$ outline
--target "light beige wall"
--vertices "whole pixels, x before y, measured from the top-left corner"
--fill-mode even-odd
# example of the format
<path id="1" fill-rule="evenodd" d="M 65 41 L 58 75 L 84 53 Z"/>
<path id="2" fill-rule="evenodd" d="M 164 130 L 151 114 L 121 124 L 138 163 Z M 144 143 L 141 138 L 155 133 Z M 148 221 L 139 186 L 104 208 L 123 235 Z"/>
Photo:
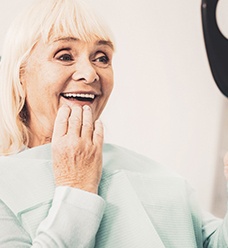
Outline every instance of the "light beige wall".
<path id="1" fill-rule="evenodd" d="M 222 169 L 220 154 L 221 127 L 223 126 L 223 107 L 225 99 L 218 90 L 211 76 L 205 51 L 201 27 L 200 0 L 175 0 L 171 1 L 163 0 L 88 0 L 105 17 L 112 29 L 116 38 L 117 50 L 114 62 L 116 83 L 114 91 L 103 117 L 103 121 L 106 128 L 106 141 L 124 146 L 144 154 L 166 165 L 171 167 L 186 178 L 198 192 L 202 206 L 208 210 L 218 211 L 211 205 L 214 201 L 212 196 L 217 195 L 217 189 L 214 190 L 216 172 Z M 1 45 L 5 30 L 10 20 L 20 8 L 20 4 L 15 0 L 1 1 L 1 10 L 0 21 L 1 25 L 0 40 Z M 28 3 L 32 0 L 24 0 L 19 2 Z M 220 202 L 224 201 L 223 192 Z"/>

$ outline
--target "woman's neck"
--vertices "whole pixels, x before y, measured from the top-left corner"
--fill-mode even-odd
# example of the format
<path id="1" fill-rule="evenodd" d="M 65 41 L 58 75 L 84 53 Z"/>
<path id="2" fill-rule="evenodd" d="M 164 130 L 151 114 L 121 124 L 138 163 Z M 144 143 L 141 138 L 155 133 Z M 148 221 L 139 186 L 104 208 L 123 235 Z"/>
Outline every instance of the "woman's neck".
<path id="1" fill-rule="evenodd" d="M 29 145 L 29 149 L 30 148 L 42 145 L 47 144 L 51 142 L 51 137 L 44 137 L 32 135 L 32 137 L 30 137 L 28 147 Z"/>
<path id="2" fill-rule="evenodd" d="M 35 125 L 34 127 L 34 125 L 30 127 L 29 142 L 28 146 L 31 148 L 37 146 L 43 145 L 51 142 L 52 138 L 52 130 L 47 129 L 49 128 L 43 128 L 45 127 L 40 128 L 39 126 Z"/>

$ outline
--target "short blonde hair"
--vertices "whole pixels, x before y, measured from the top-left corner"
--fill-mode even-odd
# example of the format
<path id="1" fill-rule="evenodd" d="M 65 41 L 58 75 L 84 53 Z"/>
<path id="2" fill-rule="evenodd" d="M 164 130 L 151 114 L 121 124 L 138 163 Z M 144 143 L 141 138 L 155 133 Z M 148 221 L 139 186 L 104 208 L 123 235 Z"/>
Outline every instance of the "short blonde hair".
<path id="1" fill-rule="evenodd" d="M 105 40 L 113 44 L 112 36 L 109 30 L 93 11 L 81 0 L 38 0 L 37 3 L 33 4 L 27 11 L 19 16 L 13 23 L 6 36 L 3 52 L 0 64 L 0 155 L 7 155 L 16 153 L 28 145 L 29 139 L 29 130 L 26 124 L 25 96 L 23 88 L 20 82 L 20 73 L 33 47 L 41 39 L 46 43 L 51 42 L 56 39 L 62 37 L 74 37 L 87 42 L 94 40 L 94 39 Z"/>

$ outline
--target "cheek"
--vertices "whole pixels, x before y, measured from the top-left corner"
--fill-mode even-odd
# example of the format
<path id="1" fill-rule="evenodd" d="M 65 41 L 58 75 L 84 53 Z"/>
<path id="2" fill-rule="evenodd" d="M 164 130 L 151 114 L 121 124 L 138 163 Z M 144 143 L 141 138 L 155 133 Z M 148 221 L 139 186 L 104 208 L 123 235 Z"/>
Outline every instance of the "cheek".
<path id="1" fill-rule="evenodd" d="M 107 97 L 109 97 L 112 92 L 113 88 L 113 81 L 111 85 L 110 83 L 107 88 Z"/>
<path id="2" fill-rule="evenodd" d="M 28 77 L 25 77 L 25 87 L 27 95 L 31 95 L 30 96 L 34 95 L 42 101 L 43 99 L 41 98 L 50 98 L 54 96 L 58 92 L 59 92 L 61 86 L 59 80 L 60 82 L 60 78 L 57 73 L 51 73 L 51 71 L 46 69 L 42 71 L 42 67 L 38 69 L 40 70 L 34 69 L 33 73 L 32 71 L 27 73 Z"/>
<path id="3" fill-rule="evenodd" d="M 28 75 L 25 82 L 25 93 L 26 101 L 27 105 L 31 112 L 31 109 L 40 113 L 45 111 L 45 109 L 50 112 L 50 114 L 53 112 L 52 107 L 56 105 L 57 100 L 54 94 L 55 94 L 55 88 L 53 83 L 49 81 L 48 75 L 44 75 L 41 71 L 39 72 L 36 71 L 34 76 L 34 73 L 28 74 Z"/>
<path id="4" fill-rule="evenodd" d="M 42 88 L 43 88 L 42 81 L 40 78 L 42 74 L 42 71 L 39 65 L 30 65 L 26 67 L 25 70 L 24 74 L 22 78 L 22 83 L 25 90 L 26 96 L 28 98 L 30 98 L 36 95 L 36 99 L 37 98 Z"/>
<path id="5" fill-rule="evenodd" d="M 110 72 L 106 74 L 103 78 L 104 78 L 102 86 L 103 91 L 106 96 L 107 96 L 108 98 L 111 93 L 113 89 L 114 83 L 113 74 L 112 69 Z"/>

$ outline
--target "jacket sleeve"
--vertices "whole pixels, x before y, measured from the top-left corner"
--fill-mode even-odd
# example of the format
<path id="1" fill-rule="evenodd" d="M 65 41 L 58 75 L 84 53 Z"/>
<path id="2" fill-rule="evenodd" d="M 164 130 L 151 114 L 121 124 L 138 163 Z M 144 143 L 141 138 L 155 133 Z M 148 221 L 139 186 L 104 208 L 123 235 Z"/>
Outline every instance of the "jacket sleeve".
<path id="1" fill-rule="evenodd" d="M 203 247 L 206 248 L 223 248 L 228 247 L 228 213 L 223 220 L 216 217 L 208 213 L 206 213 L 205 215 L 204 213 L 203 224 L 203 230 L 202 228 L 203 234 L 203 241 L 204 239 Z"/>
<path id="2" fill-rule="evenodd" d="M 52 205 L 47 216 L 40 224 L 37 230 L 36 236 L 33 241 L 20 224 L 16 217 L 8 207 L 0 200 L 0 248 L 25 248 L 29 247 L 38 248 L 61 248 L 65 247 L 86 248 L 92 248 L 95 244 L 95 236 L 98 230 L 105 208 L 105 202 L 100 196 L 78 189 L 67 187 L 56 187 Z"/>

